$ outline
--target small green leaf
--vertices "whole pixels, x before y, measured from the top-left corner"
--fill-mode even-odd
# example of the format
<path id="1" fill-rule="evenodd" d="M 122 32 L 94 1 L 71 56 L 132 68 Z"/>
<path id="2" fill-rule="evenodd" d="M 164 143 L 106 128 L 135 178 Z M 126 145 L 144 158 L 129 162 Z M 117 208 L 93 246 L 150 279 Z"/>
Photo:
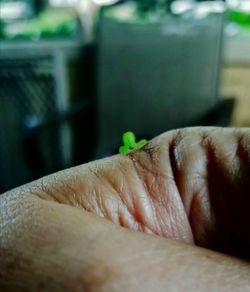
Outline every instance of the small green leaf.
<path id="1" fill-rule="evenodd" d="M 129 131 L 130 132 L 125 132 L 123 135 L 123 141 L 124 145 L 125 145 L 132 149 L 134 148 L 136 144 L 136 140 L 135 136 L 133 132 Z"/>
<path id="2" fill-rule="evenodd" d="M 119 153 L 120 153 L 124 154 L 129 152 L 130 151 L 135 149 L 139 149 L 149 142 L 145 139 L 140 140 L 137 144 L 136 141 L 136 139 L 134 133 L 130 131 L 124 133 L 122 138 L 123 140 L 124 145 L 119 148 Z"/>

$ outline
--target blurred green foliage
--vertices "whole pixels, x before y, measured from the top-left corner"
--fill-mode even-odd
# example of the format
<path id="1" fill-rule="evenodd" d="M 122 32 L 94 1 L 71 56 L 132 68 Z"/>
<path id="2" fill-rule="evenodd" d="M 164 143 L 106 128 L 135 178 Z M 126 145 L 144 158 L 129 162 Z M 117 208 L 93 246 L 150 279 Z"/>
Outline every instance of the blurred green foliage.
<path id="1" fill-rule="evenodd" d="M 77 17 L 75 13 L 72 9 L 47 9 L 42 12 L 36 17 L 28 20 L 20 26 L 20 29 L 12 30 L 8 30 L 8 27 L 2 28 L 2 36 L 0 30 L 0 37 L 7 39 L 25 39 L 44 38 L 67 37 L 71 37 L 75 35 L 77 31 Z"/>
<path id="2" fill-rule="evenodd" d="M 229 20 L 230 20 L 236 23 L 237 23 L 243 27 L 249 28 L 250 30 L 250 13 L 248 13 L 240 11 L 235 10 L 231 10 L 228 12 Z"/>

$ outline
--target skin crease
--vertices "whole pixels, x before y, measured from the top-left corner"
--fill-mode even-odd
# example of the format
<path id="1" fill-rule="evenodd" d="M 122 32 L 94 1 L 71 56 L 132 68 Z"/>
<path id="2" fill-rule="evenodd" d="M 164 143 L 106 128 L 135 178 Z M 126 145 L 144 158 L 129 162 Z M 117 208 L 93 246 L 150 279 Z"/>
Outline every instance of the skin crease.
<path id="1" fill-rule="evenodd" d="M 0 196 L 0 291 L 162 291 L 241 291 L 250 291 L 250 234 L 249 230 L 250 218 L 250 129 L 238 129 L 204 128 L 190 128 L 168 132 L 154 139 L 140 150 L 94 162 L 60 172 L 16 189 Z"/>

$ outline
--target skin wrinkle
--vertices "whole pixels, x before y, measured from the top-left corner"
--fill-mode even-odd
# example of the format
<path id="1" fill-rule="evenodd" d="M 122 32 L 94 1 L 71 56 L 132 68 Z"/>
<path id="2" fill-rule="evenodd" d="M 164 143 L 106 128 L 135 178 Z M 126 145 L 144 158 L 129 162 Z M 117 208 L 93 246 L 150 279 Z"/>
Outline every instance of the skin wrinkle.
<path id="1" fill-rule="evenodd" d="M 132 161 L 132 165 L 129 166 L 132 167 L 133 172 L 135 172 L 136 181 L 135 185 L 137 186 L 137 192 L 136 196 L 134 193 L 130 193 L 129 197 L 132 199 L 132 213 L 130 208 L 130 212 L 132 216 L 133 216 L 137 223 L 140 227 L 141 230 L 145 231 L 147 229 L 144 229 L 145 223 L 143 217 L 144 214 L 138 210 L 138 206 L 140 209 L 143 205 L 143 203 L 141 207 L 142 200 L 143 202 L 146 198 L 147 199 L 145 195 L 145 189 L 143 185 L 142 181 L 140 178 L 136 168 L 135 169 L 135 165 L 136 161 L 129 156 L 125 156 L 129 158 L 129 165 Z M 138 197 L 138 193 L 141 193 L 140 197 L 139 195 Z M 141 190 L 141 192 L 139 191 L 138 190 Z M 148 205 L 147 203 L 145 206 Z"/>
<path id="2" fill-rule="evenodd" d="M 127 173 L 124 172 L 121 165 L 121 167 L 119 168 L 122 174 L 121 178 L 121 182 L 119 187 L 120 193 L 117 194 L 121 194 L 120 197 L 120 198 L 123 208 L 124 206 L 132 217 L 135 212 L 135 208 L 133 200 L 135 196 L 133 190 L 130 190 L 125 186 L 128 185 L 127 180 L 125 183 L 124 180 L 128 177 Z M 137 182 L 138 178 L 137 177 L 134 179 L 132 179 L 131 184 L 133 184 L 137 185 Z M 136 180 L 135 181 L 135 182 L 132 181 Z"/>
<path id="3" fill-rule="evenodd" d="M 160 197 L 160 193 L 156 191 L 157 192 L 152 192 L 151 188 L 152 186 L 153 185 L 149 186 L 148 181 L 148 177 L 152 178 L 161 177 L 160 175 L 154 173 L 153 174 L 151 169 L 146 166 L 151 164 L 147 163 L 142 163 L 141 158 L 140 156 L 135 156 L 136 152 L 132 152 L 129 156 L 132 162 L 133 162 L 133 166 L 140 181 L 142 183 L 144 196 L 144 198 L 146 193 L 146 197 L 147 201 L 146 203 L 148 206 L 148 214 L 142 214 L 147 216 L 146 217 L 141 219 L 140 220 L 142 225 L 150 227 L 148 228 L 154 233 L 159 235 L 162 234 L 161 227 L 159 226 L 159 222 L 156 215 L 154 199 L 155 195 L 152 194 L 156 193 L 158 198 Z M 148 159 L 147 152 L 144 147 L 143 149 L 144 149 L 142 153 L 144 159 L 145 153 Z M 153 152 L 151 147 L 149 156 L 152 160 Z M 155 225 L 148 226 L 148 225 L 148 221 L 154 222 L 152 223 Z M 137 206 L 138 205 L 136 201 L 134 201 L 135 206 Z M 140 211 L 139 209 L 139 213 L 140 215 Z M 137 216 L 136 219 L 138 219 Z M 140 207 L 140 202 L 139 205 Z M 149 217 L 150 219 L 148 220 Z"/>
<path id="4" fill-rule="evenodd" d="M 206 246 L 208 241 L 207 234 L 211 234 L 213 230 L 214 221 L 213 217 L 213 213 L 211 208 L 210 201 L 208 195 L 208 186 L 206 181 L 201 175 L 197 175 L 194 180 L 194 185 L 192 195 L 191 203 L 187 211 L 189 220 L 192 230 L 194 236 L 195 244 L 201 246 Z M 201 222 L 198 225 L 197 222 Z"/>
<path id="5" fill-rule="evenodd" d="M 169 175 L 168 177 L 165 173 L 164 175 L 161 170 L 157 168 L 154 171 L 153 169 L 148 167 L 147 165 L 151 165 L 154 166 L 155 164 L 155 160 L 151 152 L 150 157 L 150 162 L 148 163 L 143 162 L 145 163 L 140 162 L 139 165 L 138 172 L 142 173 L 141 178 L 141 179 L 144 183 L 144 187 L 146 192 L 148 193 L 151 200 L 151 204 L 153 205 L 155 204 L 164 205 L 167 196 L 162 196 L 161 192 L 160 191 L 163 187 L 165 181 L 168 180 L 172 183 L 172 176 L 169 180 Z M 145 148 L 144 150 L 146 155 L 148 154 L 147 150 Z M 156 156 L 156 151 L 155 154 Z"/>
<path id="6" fill-rule="evenodd" d="M 181 195 L 180 176 L 180 172 L 178 170 L 177 163 L 178 157 L 178 153 L 175 153 L 176 145 L 176 141 L 175 139 L 170 143 L 169 150 L 169 154 L 171 166 L 173 174 L 173 181 L 175 182 L 177 189 L 178 192 L 181 197 L 181 198 L 183 202 L 183 199 Z"/>
<path id="7" fill-rule="evenodd" d="M 72 205 L 79 207 L 78 201 L 79 195 L 78 196 L 79 190 L 75 187 L 78 185 L 79 175 L 72 175 L 69 177 L 69 181 L 66 184 L 66 188 L 69 187 L 70 193 L 69 191 L 68 197 L 70 197 L 69 200 Z"/>
<path id="8" fill-rule="evenodd" d="M 171 151 L 168 153 L 171 155 L 170 157 L 172 161 L 171 165 L 173 168 L 173 172 L 175 177 L 174 181 L 177 187 L 179 195 L 185 208 L 187 215 L 188 217 L 189 215 L 190 209 L 190 205 L 193 197 L 192 193 L 188 191 L 187 185 L 187 181 L 191 179 L 191 174 L 190 170 L 186 165 L 186 149 L 188 145 L 185 144 L 185 133 L 182 134 L 182 132 L 178 131 L 173 141 L 170 145 L 171 145 Z M 197 144 L 192 142 L 192 145 Z M 193 171 L 193 166 L 191 169 Z"/>
<path id="9" fill-rule="evenodd" d="M 211 193 L 215 192 L 217 191 L 213 191 L 214 186 L 218 181 L 218 177 L 220 177 L 221 185 L 223 189 L 225 184 L 225 183 L 223 179 L 220 174 L 220 172 L 218 175 L 218 172 L 216 164 L 216 160 L 213 147 L 210 147 L 210 145 L 207 145 L 207 155 L 209 158 L 209 162 L 207 166 L 208 167 L 208 171 L 209 189 Z M 210 204 L 215 207 L 214 213 L 218 213 L 216 217 L 216 228 L 221 235 L 222 238 L 228 239 L 228 237 L 226 236 L 224 228 L 221 227 L 223 226 L 218 225 L 218 221 L 221 221 L 220 217 L 222 213 L 221 212 L 226 209 L 223 202 L 221 195 L 222 194 L 228 191 L 221 189 L 219 191 L 212 196 L 210 196 Z M 210 244 L 214 249 L 217 241 L 217 239 L 216 238 L 210 240 Z M 216 204 L 213 204 L 214 200 L 216 200 Z"/>
<path id="10" fill-rule="evenodd" d="M 204 149 L 200 148 L 199 137 L 195 137 L 196 142 L 187 141 L 181 141 L 182 145 L 180 150 L 178 150 L 179 161 L 179 168 L 181 180 L 181 189 L 182 193 L 181 195 L 183 203 L 189 215 L 190 210 L 190 206 L 192 201 L 193 196 L 192 191 L 198 193 L 198 190 L 194 190 L 203 182 L 197 180 L 197 177 L 203 177 L 207 175 L 203 173 L 204 169 L 204 160 L 199 161 L 199 154 L 203 155 L 203 150 Z M 191 151 L 186 152 L 186 147 Z M 191 142 L 193 146 L 189 148 Z M 194 145 L 197 147 L 193 150 Z M 178 149 L 178 145 L 175 147 Z M 195 159 L 193 158 L 195 154 Z"/>
<path id="11" fill-rule="evenodd" d="M 152 221 L 153 223 L 157 222 L 155 215 L 155 213 L 152 209 L 154 205 L 152 201 L 152 197 L 147 195 L 151 193 L 150 192 L 148 188 L 148 184 L 146 182 L 144 176 L 144 170 L 145 172 L 144 165 L 141 164 L 141 162 L 140 158 L 138 159 L 134 159 L 136 158 L 132 159 L 133 165 L 139 180 L 141 181 L 144 191 L 144 192 L 147 196 L 148 206 L 148 208 L 151 208 L 150 214 L 148 214 L 148 218 L 150 215 L 153 220 Z M 157 233 L 158 226 L 151 226 L 150 230 L 151 229 L 152 229 Z M 145 220 L 142 220 L 142 222 L 145 226 Z M 150 169 L 149 171 L 148 169 L 149 173 L 151 173 Z M 136 203 L 135 199 L 134 201 L 135 205 Z M 136 197 L 134 195 L 134 200 Z M 148 219 L 146 218 L 145 218 L 146 220 Z M 139 169 L 140 167 L 140 171 Z"/>
<path id="12" fill-rule="evenodd" d="M 192 158 L 189 159 L 190 155 L 193 151 L 193 147 L 195 147 L 195 153 L 199 147 L 202 154 L 203 150 L 202 144 L 204 140 L 208 139 L 208 135 L 206 133 L 201 136 L 203 137 L 194 137 L 194 141 L 187 140 L 185 137 L 187 133 L 185 135 L 181 135 L 181 133 L 178 133 L 174 140 L 174 143 L 170 146 L 172 146 L 172 163 L 174 170 L 177 183 L 181 197 L 187 213 L 194 237 L 195 243 L 199 245 L 204 245 L 204 240 L 202 234 L 206 233 L 202 228 L 206 228 L 211 224 L 206 222 L 211 222 L 209 212 L 205 221 L 204 216 L 205 212 L 204 210 L 205 206 L 201 203 L 204 201 L 204 197 L 208 198 L 208 192 L 206 188 L 206 184 L 204 180 L 207 176 L 206 173 L 202 173 L 205 169 L 206 162 L 202 160 L 200 167 L 199 164 L 199 160 L 195 160 L 192 162 Z M 186 165 L 186 160 L 185 155 L 186 157 L 185 148 L 192 152 L 187 157 L 192 163 L 191 165 Z M 201 221 L 203 216 L 204 225 L 195 223 Z M 206 198 L 205 202 L 209 202 Z M 199 238 L 196 237 L 198 233 Z M 178 160 L 175 158 L 178 157 Z M 199 230 L 199 233 L 196 232 Z"/>
<path id="13" fill-rule="evenodd" d="M 117 213 L 123 213 L 118 215 L 118 219 L 111 218 L 112 222 L 118 223 L 121 218 L 122 218 L 126 219 L 122 221 L 122 225 L 124 225 L 129 228 L 135 229 L 142 231 L 148 231 L 144 225 L 136 217 L 136 212 L 135 214 L 134 208 L 137 206 L 133 202 L 131 207 L 131 203 L 128 203 L 127 199 L 132 199 L 136 197 L 131 190 L 125 191 L 127 192 L 120 193 L 121 189 L 120 184 L 121 186 L 121 181 L 123 181 L 126 176 L 126 173 L 123 173 L 123 171 L 122 167 L 118 169 L 122 172 L 121 176 L 117 174 L 115 177 L 119 183 L 115 182 L 113 182 L 113 178 L 105 174 L 105 171 L 101 170 L 100 169 L 101 173 L 99 174 L 106 178 L 107 182 L 115 192 L 119 194 L 119 198 L 115 199 L 119 201 Z M 107 211 L 112 213 L 112 211 L 111 210 Z M 134 183 L 137 185 L 138 183 L 139 182 Z M 128 182 L 127 180 L 127 184 L 129 184 Z"/>
<path id="14" fill-rule="evenodd" d="M 189 211 L 188 213 L 187 202 L 187 194 L 184 185 L 185 181 L 183 169 L 186 167 L 182 165 L 182 153 L 186 150 L 183 146 L 182 142 L 185 137 L 186 130 L 180 131 L 182 130 L 178 130 L 169 143 L 169 157 L 171 169 L 174 179 L 173 181 L 175 186 L 177 190 L 177 194 L 176 194 L 180 199 L 185 212 L 182 212 L 184 215 L 189 227 L 185 227 L 190 229 L 189 243 L 190 242 L 194 243 L 193 242 L 193 235 L 189 222 L 188 217 Z M 183 222 L 180 222 L 180 225 L 183 225 Z M 178 221 L 178 219 L 176 216 L 175 220 Z"/>
<path id="15" fill-rule="evenodd" d="M 129 228 L 133 230 L 140 230 L 139 224 L 135 221 L 133 217 L 127 210 L 125 212 L 124 209 L 120 209 L 120 207 L 118 207 L 118 213 L 117 211 L 118 218 L 118 222 L 116 223 L 122 227 Z"/>
<path id="16" fill-rule="evenodd" d="M 186 226 L 190 224 L 187 221 L 187 217 L 182 204 L 181 200 L 178 200 L 179 195 L 176 192 L 175 181 L 174 183 L 171 167 L 167 170 L 169 171 L 163 173 L 161 168 L 152 169 L 147 166 L 154 165 L 154 153 L 157 153 L 152 151 L 153 147 L 149 143 L 150 151 L 150 163 L 148 160 L 147 145 L 143 148 L 140 154 L 135 152 L 134 155 L 137 159 L 136 160 L 135 167 L 140 176 L 141 180 L 144 184 L 146 193 L 150 199 L 154 212 L 154 219 L 148 220 L 147 221 L 157 222 L 158 229 L 159 231 L 152 226 L 154 233 L 163 236 L 168 237 L 171 233 L 171 237 L 178 240 L 180 238 L 186 238 L 183 240 L 191 243 L 193 242 L 192 235 L 188 235 L 184 232 L 182 232 L 186 229 L 182 227 L 182 225 Z M 157 182 L 155 185 L 154 189 L 152 189 L 152 177 L 157 178 Z M 146 158 L 142 155 L 145 153 L 146 154 Z M 179 225 L 178 222 L 182 222 Z M 148 224 L 145 225 L 149 226 Z"/>
<path id="17" fill-rule="evenodd" d="M 120 186 L 114 182 L 112 181 L 112 177 L 106 175 L 106 173 L 101 170 L 99 175 L 99 169 L 94 172 L 98 178 L 103 177 L 102 182 L 105 181 L 108 191 L 105 197 L 105 199 L 99 190 L 98 195 L 96 198 L 98 202 L 99 208 L 104 210 L 104 212 L 107 218 L 111 219 L 113 221 L 118 222 L 117 217 L 117 215 L 115 220 L 113 213 L 114 215 L 114 211 L 116 215 L 119 211 L 117 207 L 115 212 L 115 208 L 111 207 L 113 206 L 112 201 L 118 203 L 116 204 L 118 207 L 121 202 L 119 201 L 117 202 L 116 195 L 117 194 L 119 194 Z M 126 206 L 124 203 L 124 207 L 126 208 Z M 109 195 L 109 193 L 111 194 L 113 195 Z M 114 199 L 112 198 L 115 197 Z"/>
<path id="18" fill-rule="evenodd" d="M 106 180 L 109 185 L 114 192 L 115 194 L 114 196 L 117 197 L 116 194 L 119 194 L 121 195 L 119 196 L 117 206 L 119 206 L 120 207 L 115 209 L 117 209 L 116 213 L 117 215 L 120 210 L 128 211 L 126 212 L 130 213 L 128 208 L 129 208 L 125 201 L 124 200 L 124 193 L 122 185 L 123 185 L 123 177 L 119 178 L 121 177 L 119 176 L 118 184 L 115 180 L 113 180 L 112 176 L 108 176 L 104 175 L 104 177 L 107 177 L 107 180 Z M 107 211 L 108 213 L 108 209 L 110 205 L 111 204 L 107 204 Z M 112 196 L 110 196 L 111 201 L 112 200 Z M 118 220 L 115 221 L 118 222 Z M 117 199 L 116 200 L 117 202 Z"/>
<path id="19" fill-rule="evenodd" d="M 204 220 L 200 219 L 200 220 L 197 218 L 202 218 L 204 215 L 204 210 L 205 208 L 200 204 L 202 204 L 201 200 L 203 199 L 204 201 L 204 197 L 200 198 L 200 194 L 194 194 L 193 197 L 190 209 L 189 221 L 194 235 L 194 243 L 199 246 L 203 246 L 204 247 L 209 244 L 209 239 L 207 235 L 212 233 L 210 211 Z M 199 224 L 197 224 L 197 220 L 199 220 Z"/>
<path id="20" fill-rule="evenodd" d="M 142 216 L 143 214 L 142 212 L 140 215 L 140 209 L 137 208 L 140 207 L 140 200 L 138 200 L 138 192 L 135 193 L 133 193 L 131 197 L 134 210 L 132 214 L 133 215 L 136 222 L 137 222 L 140 229 L 138 230 L 143 231 L 149 233 L 154 233 L 151 228 L 146 226 Z M 145 194 L 145 187 L 144 182 L 141 178 L 137 168 L 136 169 L 137 159 L 133 155 L 134 152 L 135 154 L 135 151 L 130 152 L 127 156 L 130 160 L 131 163 L 132 161 L 132 167 L 135 173 L 135 177 L 136 177 L 140 184 L 141 193 Z M 139 189 L 137 186 L 137 190 Z"/>
<path id="21" fill-rule="evenodd" d="M 181 177 L 182 173 L 181 172 L 181 168 L 178 168 L 178 159 L 179 155 L 178 151 L 175 150 L 178 149 L 178 144 L 182 137 L 180 131 L 177 131 L 177 133 L 174 137 L 169 146 L 169 158 L 172 171 L 173 175 L 173 181 L 176 187 L 177 191 L 177 196 L 179 196 L 182 202 L 183 206 L 184 206 L 185 201 L 184 200 L 183 193 L 185 192 L 181 192 L 182 187 L 181 186 Z M 176 225 L 181 227 L 182 226 L 182 222 L 178 222 L 179 217 L 176 217 L 174 221 L 176 222 Z M 186 237 L 186 241 L 189 242 L 190 242 L 190 236 L 188 237 Z M 192 241 L 193 243 L 193 238 L 192 239 L 191 243 Z M 193 233 L 192 236 L 193 237 Z"/>
<path id="22" fill-rule="evenodd" d="M 100 216 L 101 217 L 105 217 L 111 220 L 112 220 L 112 212 L 107 208 L 105 199 L 104 195 L 109 197 L 110 190 L 106 179 L 102 179 L 104 178 L 98 174 L 98 172 L 97 168 L 93 167 L 93 169 L 89 166 L 88 165 L 88 169 L 92 177 L 93 183 L 95 180 L 95 187 L 90 189 L 92 191 L 88 191 L 89 188 L 84 188 L 84 195 L 79 197 L 81 198 L 80 202 L 83 208 L 88 211 L 93 212 Z M 103 189 L 98 188 L 101 184 L 102 188 L 109 190 L 103 195 Z M 95 178 L 93 178 L 94 175 Z"/>
<path id="23" fill-rule="evenodd" d="M 169 150 L 169 154 L 170 162 L 172 170 L 173 175 L 173 179 L 175 183 L 179 194 L 183 202 L 182 192 L 183 193 L 181 190 L 182 190 L 181 180 L 180 179 L 181 175 L 179 161 L 180 154 L 178 152 L 178 145 L 180 145 L 180 141 L 182 140 L 182 133 L 179 129 L 176 134 L 174 136 L 172 140 L 171 142 L 170 140 Z"/>
<path id="24" fill-rule="evenodd" d="M 120 178 L 122 179 L 118 179 L 118 184 L 116 180 L 113 181 L 113 177 L 111 177 L 105 173 L 105 171 L 101 169 L 95 169 L 95 174 L 98 178 L 101 177 L 105 178 L 105 184 L 108 186 L 107 189 L 112 189 L 113 196 L 110 196 L 110 199 L 106 198 L 105 202 L 101 205 L 100 204 L 100 208 L 105 208 L 106 210 L 106 216 L 110 219 L 116 223 L 118 223 L 121 218 L 126 218 L 129 214 L 130 220 L 126 220 L 127 224 L 123 219 L 123 224 L 125 224 L 125 227 L 131 227 L 135 225 L 136 224 L 131 224 L 131 219 L 133 215 L 134 211 L 132 210 L 131 209 L 131 204 L 128 204 L 125 200 L 124 191 L 122 192 L 121 186 L 123 181 L 123 177 L 126 176 L 125 174 L 120 176 L 117 174 L 115 177 L 115 179 L 122 177 Z M 111 215 L 112 211 L 108 208 L 110 208 L 110 204 L 108 204 L 108 201 L 113 199 L 111 198 L 114 197 L 116 198 L 112 201 L 118 200 L 118 207 L 116 213 L 117 217 L 116 219 Z M 99 191 L 99 196 L 95 199 L 99 200 L 101 195 Z M 131 197 L 133 196 L 128 195 L 127 194 L 126 198 Z M 122 167 L 118 169 L 122 172 Z M 122 215 L 117 213 L 125 213 Z M 116 196 L 116 194 L 119 194 L 119 197 Z M 107 205 L 106 209 L 105 205 Z"/>
<path id="25" fill-rule="evenodd" d="M 85 194 L 87 195 L 84 201 L 83 202 L 83 206 L 85 206 L 88 204 L 89 204 L 89 208 L 90 212 L 93 212 L 99 216 L 103 218 L 105 217 L 105 211 L 101 206 L 101 204 L 98 199 L 100 195 L 100 191 L 98 188 L 94 188 L 91 192 L 86 192 Z"/>
<path id="26" fill-rule="evenodd" d="M 100 192 L 100 191 L 96 192 L 95 193 L 95 202 L 96 200 L 98 210 L 100 210 L 102 214 L 103 214 L 105 218 L 107 218 L 111 220 L 112 218 L 111 213 L 109 207 L 110 207 L 109 205 L 107 209 L 106 205 L 107 201 L 107 197 L 104 198 Z M 108 196 L 109 196 L 109 194 L 105 195 Z"/>
<path id="27" fill-rule="evenodd" d="M 57 202 L 58 203 L 67 203 L 67 198 L 64 194 L 59 191 L 58 193 L 56 190 L 56 189 L 53 184 L 48 184 L 46 177 L 42 177 L 38 182 L 38 186 L 34 188 L 35 187 L 30 186 L 29 191 L 32 194 L 36 195 L 42 199 L 49 199 Z M 53 181 L 57 180 L 56 179 L 57 174 L 53 174 Z M 53 188 L 51 188 L 51 185 L 53 185 Z"/>
<path id="28" fill-rule="evenodd" d="M 135 213 L 132 199 L 134 196 L 134 194 L 129 192 L 129 190 L 127 191 L 126 187 L 126 183 L 124 183 L 124 177 L 126 177 L 126 175 L 123 171 L 121 166 L 120 168 L 118 168 L 122 171 L 123 176 L 121 176 L 121 180 L 119 186 L 119 190 L 118 194 L 120 194 L 119 200 L 120 199 L 118 214 L 119 218 L 121 221 L 123 227 L 127 227 L 134 226 L 132 227 L 134 230 L 136 225 L 138 229 L 139 225 L 137 221 L 135 225 L 135 222 L 133 214 Z M 124 219 L 129 216 L 129 220 Z"/>

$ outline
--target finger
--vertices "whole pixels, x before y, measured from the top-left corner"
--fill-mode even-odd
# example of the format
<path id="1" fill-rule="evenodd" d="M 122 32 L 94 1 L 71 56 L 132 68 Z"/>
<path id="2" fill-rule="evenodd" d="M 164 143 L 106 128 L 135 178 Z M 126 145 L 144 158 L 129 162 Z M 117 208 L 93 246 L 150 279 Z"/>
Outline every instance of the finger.
<path id="1" fill-rule="evenodd" d="M 248 227 L 250 216 L 248 210 L 250 202 L 249 190 L 250 186 L 250 129 L 194 128 L 167 132 L 153 140 L 141 150 L 132 152 L 127 155 L 118 155 L 114 157 L 84 165 L 50 176 L 23 188 L 35 193 L 41 197 L 80 207 L 125 227 L 174 239 L 207 247 L 237 255 L 248 256 L 250 243 L 250 236 Z"/>
<path id="2" fill-rule="evenodd" d="M 185 207 L 196 243 L 200 245 L 235 254 L 250 258 L 250 235 L 248 225 L 250 221 L 249 209 L 250 197 L 250 129 L 238 129 L 202 128 L 200 129 L 187 129 L 176 134 L 170 143 L 169 150 L 171 163 L 175 182 Z"/>
<path id="3" fill-rule="evenodd" d="M 153 236 L 127 230 L 79 209 L 52 201 L 42 200 L 31 194 L 22 194 L 17 191 L 0 197 L 0 291 L 108 291 L 112 292 L 137 291 L 191 291 L 195 289 L 205 291 L 245 291 L 249 288 L 250 270 L 249 265 L 239 260 L 225 256 L 206 250 Z"/>

